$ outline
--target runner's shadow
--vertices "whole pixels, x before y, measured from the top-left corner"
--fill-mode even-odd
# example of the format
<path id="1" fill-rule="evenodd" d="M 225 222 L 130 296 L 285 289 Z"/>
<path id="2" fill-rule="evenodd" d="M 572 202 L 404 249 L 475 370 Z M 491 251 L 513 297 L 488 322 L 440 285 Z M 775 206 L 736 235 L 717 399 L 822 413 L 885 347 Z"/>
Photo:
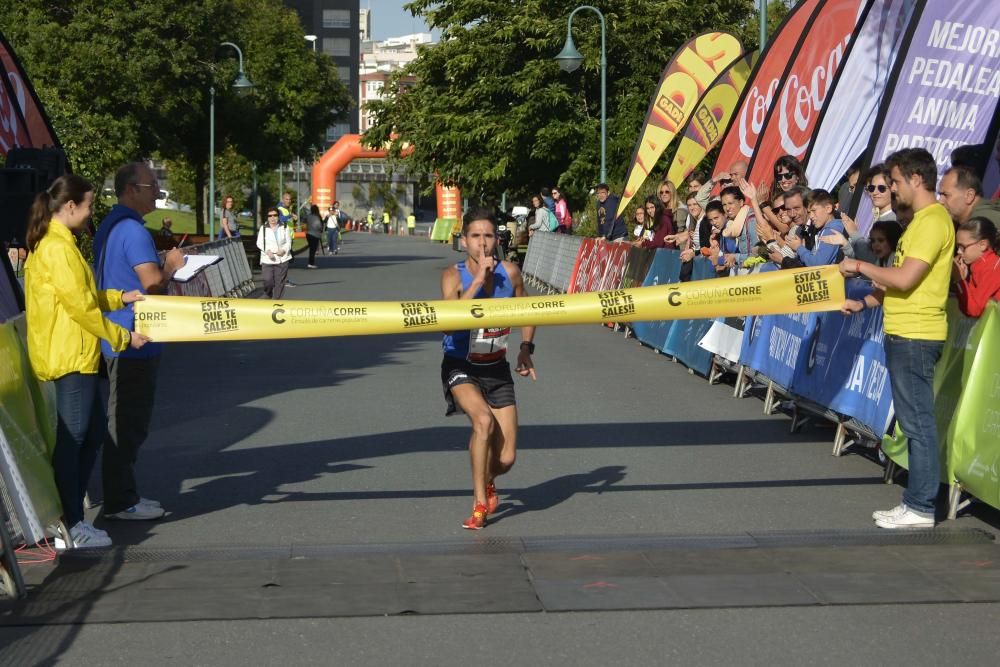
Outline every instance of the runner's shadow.
<path id="1" fill-rule="evenodd" d="M 553 507 L 584 491 L 599 493 L 626 478 L 625 466 L 606 466 L 589 472 L 562 476 L 524 489 L 514 490 L 506 494 L 500 489 L 501 495 L 506 495 L 506 500 L 501 502 L 497 514 L 491 515 L 490 519 L 492 523 L 530 511 L 542 511 Z"/>

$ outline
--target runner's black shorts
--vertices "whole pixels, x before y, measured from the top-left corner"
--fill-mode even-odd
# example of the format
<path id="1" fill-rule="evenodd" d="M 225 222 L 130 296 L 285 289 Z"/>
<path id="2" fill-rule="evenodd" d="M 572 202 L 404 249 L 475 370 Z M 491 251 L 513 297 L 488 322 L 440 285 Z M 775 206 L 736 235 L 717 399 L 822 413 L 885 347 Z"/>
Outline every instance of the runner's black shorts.
<path id="1" fill-rule="evenodd" d="M 441 375 L 445 399 L 447 404 L 446 417 L 461 411 L 451 393 L 451 387 L 463 384 L 471 384 L 478 387 L 487 403 L 491 408 L 502 408 L 516 405 L 514 384 L 509 363 L 505 360 L 487 365 L 470 364 L 467 360 L 453 357 L 445 356 L 442 362 Z"/>

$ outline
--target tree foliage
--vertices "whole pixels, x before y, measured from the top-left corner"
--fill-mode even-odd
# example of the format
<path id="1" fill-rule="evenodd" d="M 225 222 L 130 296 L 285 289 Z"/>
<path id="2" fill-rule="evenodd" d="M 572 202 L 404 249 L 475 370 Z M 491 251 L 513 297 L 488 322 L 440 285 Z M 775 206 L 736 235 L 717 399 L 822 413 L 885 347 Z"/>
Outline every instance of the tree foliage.
<path id="1" fill-rule="evenodd" d="M 600 157 L 600 25 L 595 13 L 581 10 L 573 20 L 574 41 L 586 60 L 578 71 L 566 75 L 553 59 L 563 46 L 568 15 L 579 3 L 565 0 L 413 0 L 406 7 L 442 33 L 441 43 L 421 49 L 420 56 L 389 83 L 387 100 L 371 104 L 377 124 L 365 135 L 368 145 L 380 145 L 392 140 L 396 154 L 405 142 L 414 145 L 413 167 L 459 184 L 470 197 L 503 191 L 519 196 L 554 183 L 579 198 L 597 182 Z M 740 36 L 747 48 L 756 48 L 757 26 L 753 0 L 718 0 L 696 4 L 680 0 L 605 0 L 594 3 L 607 19 L 607 161 L 610 181 L 622 183 L 655 86 L 673 54 L 687 39 L 705 30 L 728 30 Z M 401 79 L 416 76 L 416 84 L 408 88 Z"/>
<path id="2" fill-rule="evenodd" d="M 207 174 L 209 131 L 209 88 L 216 87 L 216 148 L 221 156 L 229 147 L 264 171 L 300 155 L 310 155 L 322 146 L 325 128 L 352 103 L 329 58 L 315 56 L 305 39 L 297 15 L 278 0 L 199 0 L 195 2 L 164 2 L 160 0 L 10 0 L 0 3 L 0 26 L 21 60 L 65 148 L 74 171 L 100 183 L 122 162 L 141 156 L 156 155 L 189 165 L 199 192 Z M 239 98 L 229 89 L 238 69 L 235 51 L 219 44 L 234 41 L 244 51 L 246 72 L 254 84 L 253 95 Z"/>

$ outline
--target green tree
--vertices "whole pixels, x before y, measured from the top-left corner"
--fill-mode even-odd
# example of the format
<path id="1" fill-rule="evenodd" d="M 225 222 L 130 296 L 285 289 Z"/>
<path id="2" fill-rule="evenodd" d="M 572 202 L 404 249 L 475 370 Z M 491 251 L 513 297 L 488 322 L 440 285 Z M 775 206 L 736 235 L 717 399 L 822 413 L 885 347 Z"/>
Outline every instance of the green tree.
<path id="1" fill-rule="evenodd" d="M 296 14 L 277 0 L 203 0 L 179 3 L 159 0 L 20 0 L 0 3 L 0 24 L 31 78 L 76 171 L 100 183 L 123 161 L 153 154 L 190 165 L 195 191 L 200 193 L 207 179 L 209 86 L 217 89 L 217 152 L 224 155 L 227 145 L 265 171 L 297 155 L 310 155 L 322 145 L 324 130 L 351 102 L 328 57 L 314 55 L 305 40 Z M 234 51 L 218 46 L 228 40 L 243 47 L 248 75 L 255 84 L 254 94 L 242 99 L 233 95 L 229 85 L 238 70 Z M 200 227 L 204 219 L 201 196 L 197 197 Z"/>
<path id="2" fill-rule="evenodd" d="M 578 13 L 573 22 L 574 40 L 586 60 L 579 71 L 565 75 L 553 59 L 565 41 L 567 16 L 579 3 L 565 0 L 413 0 L 406 7 L 442 33 L 441 43 L 421 49 L 420 56 L 389 82 L 387 100 L 370 103 L 377 124 L 364 137 L 369 146 L 391 141 L 396 156 L 404 143 L 413 144 L 412 168 L 459 184 L 471 198 L 505 191 L 520 198 L 544 185 L 557 184 L 579 204 L 598 178 L 600 154 L 600 31 L 597 16 L 588 12 Z M 663 70 L 675 51 L 689 38 L 705 30 L 724 29 L 750 35 L 757 23 L 752 0 L 718 0 L 701 4 L 675 0 L 606 0 L 594 3 L 607 17 L 608 91 L 608 157 L 609 181 L 622 183 L 651 96 Z M 401 82 L 407 76 L 417 77 L 411 88 Z"/>

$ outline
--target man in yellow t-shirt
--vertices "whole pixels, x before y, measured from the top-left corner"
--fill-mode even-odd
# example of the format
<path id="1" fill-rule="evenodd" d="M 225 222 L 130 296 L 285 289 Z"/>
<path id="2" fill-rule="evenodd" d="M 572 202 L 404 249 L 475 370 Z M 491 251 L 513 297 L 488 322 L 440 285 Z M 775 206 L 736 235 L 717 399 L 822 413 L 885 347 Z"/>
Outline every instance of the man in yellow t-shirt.
<path id="1" fill-rule="evenodd" d="M 891 176 L 891 189 L 900 205 L 910 205 L 915 213 L 899 242 L 893 267 L 882 267 L 851 259 L 844 260 L 839 267 L 845 277 L 864 276 L 880 287 L 861 301 L 847 300 L 841 310 L 847 315 L 869 308 L 883 305 L 886 364 L 891 385 L 897 422 L 908 439 L 909 478 L 901 504 L 891 510 L 873 512 L 876 525 L 888 529 L 933 527 L 940 481 L 938 436 L 934 410 L 933 378 L 935 365 L 941 354 L 947 333 L 946 307 L 955 243 L 954 225 L 947 210 L 935 198 L 937 174 L 934 158 L 924 149 L 912 148 L 895 152 L 884 162 Z"/>

